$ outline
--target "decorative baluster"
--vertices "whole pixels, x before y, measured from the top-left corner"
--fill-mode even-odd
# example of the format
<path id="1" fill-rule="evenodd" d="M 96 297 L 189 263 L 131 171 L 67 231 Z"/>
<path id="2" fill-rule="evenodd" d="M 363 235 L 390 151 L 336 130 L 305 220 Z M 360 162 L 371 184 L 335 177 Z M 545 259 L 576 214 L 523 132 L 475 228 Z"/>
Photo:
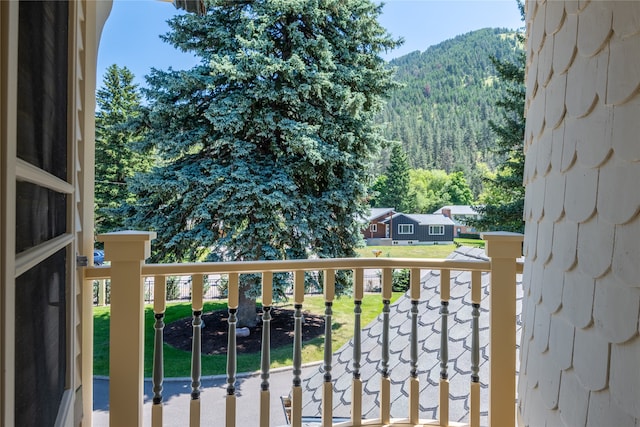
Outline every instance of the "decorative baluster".
<path id="1" fill-rule="evenodd" d="M 411 326 L 410 349 L 410 390 L 409 397 L 410 401 L 409 408 L 409 415 L 410 423 L 415 425 L 419 423 L 419 383 L 417 371 L 418 357 L 418 307 L 420 296 L 420 269 L 411 269 L 410 278 L 411 312 Z"/>
<path id="2" fill-rule="evenodd" d="M 481 272 L 475 270 L 472 274 L 472 330 L 471 363 L 471 379 L 470 402 L 470 427 L 480 427 L 480 390 L 479 371 L 480 353 L 479 330 L 480 303 L 481 299 Z"/>
<path id="3" fill-rule="evenodd" d="M 154 327 L 155 331 L 153 357 L 153 365 L 152 386 L 153 390 L 152 423 L 152 427 L 161 427 L 163 424 L 163 408 L 162 404 L 163 376 L 163 342 L 164 316 L 166 305 L 166 276 L 154 276 L 154 312 L 155 322 Z"/>
<path id="4" fill-rule="evenodd" d="M 261 381 L 260 418 L 260 427 L 269 427 L 270 423 L 270 393 L 269 389 L 270 365 L 270 339 L 271 317 L 272 294 L 273 284 L 273 272 L 264 272 L 262 275 L 262 302 L 263 306 L 262 325 L 261 371 Z"/>
<path id="5" fill-rule="evenodd" d="M 362 417 L 362 384 L 360 371 L 361 365 L 361 321 L 364 275 L 364 269 L 354 269 L 354 324 L 353 347 L 353 372 L 352 387 L 351 420 L 352 426 L 360 426 Z"/>
<path id="6" fill-rule="evenodd" d="M 302 389 L 301 385 L 302 335 L 302 306 L 304 299 L 304 271 L 296 271 L 294 274 L 294 331 L 293 357 L 293 375 L 292 400 L 292 415 L 291 424 L 295 427 L 301 427 L 302 423 Z"/>
<path id="7" fill-rule="evenodd" d="M 239 275 L 236 273 L 230 273 L 228 276 L 228 311 L 229 315 L 228 322 L 228 339 L 227 362 L 227 383 L 226 410 L 226 427 L 235 427 L 236 423 L 236 396 L 235 392 L 236 372 L 236 329 L 237 317 L 236 315 L 239 302 Z"/>
<path id="8" fill-rule="evenodd" d="M 202 321 L 201 319 L 203 307 L 203 275 L 194 275 L 192 278 L 192 287 L 191 291 L 192 297 L 193 321 L 192 355 L 191 372 L 191 376 L 192 380 L 191 385 L 190 424 L 191 427 L 199 427 L 201 414 L 200 405 L 201 367 L 201 331 Z"/>
<path id="9" fill-rule="evenodd" d="M 441 307 L 440 311 L 441 317 L 441 335 L 440 358 L 440 382 L 439 386 L 440 400 L 440 416 L 439 421 L 441 426 L 449 426 L 449 391 L 448 368 L 448 320 L 449 310 L 448 308 L 450 296 L 450 270 L 441 270 L 441 277 L 440 289 L 441 299 Z"/>
<path id="10" fill-rule="evenodd" d="M 390 387 L 391 383 L 389 375 L 389 324 L 390 302 L 392 294 L 392 269 L 385 267 L 382 271 L 382 295 L 383 301 L 382 318 L 383 322 L 382 333 L 381 375 L 381 388 L 380 417 L 383 424 L 390 424 Z"/>
<path id="11" fill-rule="evenodd" d="M 324 349 L 324 378 L 322 404 L 322 423 L 323 427 L 331 427 L 333 418 L 332 405 L 333 390 L 331 370 L 332 372 L 332 305 L 335 293 L 335 270 L 326 270 L 324 273 L 324 288 L 325 310 L 325 326 Z"/>

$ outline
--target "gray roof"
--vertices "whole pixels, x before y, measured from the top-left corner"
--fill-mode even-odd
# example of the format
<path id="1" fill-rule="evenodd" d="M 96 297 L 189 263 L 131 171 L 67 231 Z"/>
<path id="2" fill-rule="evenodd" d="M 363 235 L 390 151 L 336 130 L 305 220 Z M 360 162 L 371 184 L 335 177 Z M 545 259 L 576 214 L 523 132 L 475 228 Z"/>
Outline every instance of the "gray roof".
<path id="1" fill-rule="evenodd" d="M 394 212 L 395 208 L 371 208 L 370 213 L 366 218 L 369 222 L 386 214 Z"/>
<path id="2" fill-rule="evenodd" d="M 471 272 L 451 271 L 451 297 L 449 307 L 449 345 L 450 421 L 468 422 L 469 402 L 471 332 L 471 298 L 470 291 Z M 438 403 L 440 328 L 439 271 L 423 270 L 421 281 L 422 286 L 418 318 L 419 351 L 418 376 L 420 383 L 420 418 L 437 419 Z M 410 345 L 410 298 L 406 293 L 391 306 L 390 319 L 390 338 L 391 416 L 401 418 L 408 417 L 408 393 L 406 381 L 409 377 Z M 381 315 L 362 330 L 362 358 L 361 378 L 363 382 L 363 416 L 367 418 L 379 418 L 378 396 L 380 384 L 381 336 Z M 333 354 L 332 379 L 334 386 L 334 417 L 350 417 L 353 341 L 349 342 Z M 482 273 L 483 294 L 479 321 L 481 348 L 480 373 L 481 389 L 481 425 L 487 425 L 488 396 L 489 304 L 488 286 L 490 273 Z M 303 380 L 303 415 L 307 417 L 320 417 L 323 376 L 323 369 L 321 365 L 314 375 Z M 448 257 L 454 259 L 486 259 L 483 249 L 460 247 Z M 521 325 L 520 315 L 522 294 L 522 276 L 518 275 L 517 300 L 517 340 L 519 344 Z"/>
<path id="3" fill-rule="evenodd" d="M 397 213 L 390 218 L 395 219 L 401 216 L 406 217 L 416 222 L 420 225 L 455 225 L 455 223 L 449 218 L 442 215 L 428 214 L 413 214 Z M 388 219 L 383 222 L 389 222 L 389 219 Z"/>
<path id="4" fill-rule="evenodd" d="M 448 205 L 441 208 L 434 212 L 434 214 L 438 214 L 442 215 L 444 209 L 448 209 L 451 211 L 451 215 L 479 215 L 470 205 Z"/>

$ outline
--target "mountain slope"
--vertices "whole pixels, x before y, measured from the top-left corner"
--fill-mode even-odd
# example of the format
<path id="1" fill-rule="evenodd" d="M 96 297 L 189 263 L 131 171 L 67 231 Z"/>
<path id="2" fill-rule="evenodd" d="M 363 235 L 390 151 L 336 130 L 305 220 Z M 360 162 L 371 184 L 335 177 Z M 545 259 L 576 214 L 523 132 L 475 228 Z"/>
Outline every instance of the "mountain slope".
<path id="1" fill-rule="evenodd" d="M 515 60 L 518 44 L 513 30 L 487 28 L 461 35 L 431 47 L 423 52 L 414 52 L 389 62 L 396 70 L 397 80 L 405 85 L 393 93 L 380 119 L 387 139 L 401 141 L 414 168 L 443 169 L 447 171 L 464 170 L 469 180 L 477 173 L 477 162 L 485 162 L 491 167 L 499 160 L 492 152 L 494 137 L 488 126 L 489 119 L 498 120 L 495 103 L 503 95 L 504 85 L 497 78 L 490 56 L 500 59 Z M 384 164 L 384 156 L 379 166 Z"/>

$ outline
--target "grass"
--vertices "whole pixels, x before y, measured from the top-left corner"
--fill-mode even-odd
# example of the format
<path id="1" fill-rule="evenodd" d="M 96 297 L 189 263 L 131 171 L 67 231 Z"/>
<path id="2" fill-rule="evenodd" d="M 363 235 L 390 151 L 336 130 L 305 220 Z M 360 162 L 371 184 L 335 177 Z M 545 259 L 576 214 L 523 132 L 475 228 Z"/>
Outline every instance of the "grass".
<path id="1" fill-rule="evenodd" d="M 461 238 L 454 238 L 456 244 L 440 245 L 408 245 L 386 246 L 368 246 L 356 249 L 357 253 L 362 257 L 374 257 L 373 251 L 381 251 L 380 257 L 403 258 L 446 258 L 449 254 L 455 250 L 457 244 L 467 246 L 484 248 L 484 240 Z"/>
<path id="2" fill-rule="evenodd" d="M 110 307 L 94 307 L 94 374 L 99 375 L 108 375 L 109 353 L 109 331 Z M 352 337 L 353 311 L 352 298 L 344 297 L 335 300 L 333 306 L 333 322 L 332 341 L 333 349 L 337 350 Z M 191 353 L 164 344 L 164 369 L 166 377 L 190 377 Z M 144 360 L 145 376 L 151 376 L 153 352 L 153 328 L 154 320 L 152 306 L 147 304 L 144 315 L 145 325 Z M 380 294 L 365 294 L 362 305 L 362 325 L 366 326 L 381 312 L 382 304 Z M 322 360 L 324 349 L 324 334 L 304 343 L 302 354 L 303 363 Z M 202 375 L 224 374 L 226 370 L 226 355 L 202 355 Z M 192 315 L 190 303 L 169 303 L 164 318 L 166 324 Z M 237 372 L 252 372 L 260 369 L 260 353 L 237 355 Z M 271 367 L 291 366 L 292 362 L 292 350 L 290 346 L 271 349 Z M 324 302 L 323 295 L 305 296 L 304 310 L 318 314 L 324 314 Z M 204 302 L 204 312 L 227 309 L 226 300 Z M 393 294 L 392 303 L 403 294 L 398 292 Z M 280 308 L 292 308 L 293 304 L 282 304 Z"/>
<path id="3" fill-rule="evenodd" d="M 458 238 L 454 238 L 455 242 L 461 245 L 473 247 L 485 248 L 485 241 L 483 240 L 478 239 Z"/>
<path id="4" fill-rule="evenodd" d="M 446 258 L 451 252 L 455 250 L 455 245 L 451 244 L 447 245 L 409 245 L 387 246 L 365 246 L 367 247 L 357 249 L 358 254 L 363 257 L 373 257 L 374 255 L 371 251 L 382 251 L 380 257 L 403 258 Z"/>

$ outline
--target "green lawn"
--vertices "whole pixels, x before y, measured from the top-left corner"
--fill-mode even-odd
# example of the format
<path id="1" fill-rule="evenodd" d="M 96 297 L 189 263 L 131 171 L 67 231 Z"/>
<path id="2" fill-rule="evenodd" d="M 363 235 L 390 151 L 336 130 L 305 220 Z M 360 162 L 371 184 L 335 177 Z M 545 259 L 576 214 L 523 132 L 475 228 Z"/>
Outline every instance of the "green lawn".
<path id="1" fill-rule="evenodd" d="M 94 374 L 99 375 L 108 375 L 109 351 L 109 330 L 110 308 L 106 307 L 94 307 Z M 353 311 L 352 298 L 344 297 L 335 300 L 333 306 L 333 323 L 332 342 L 335 351 L 352 337 Z M 164 369 L 166 377 L 190 376 L 191 353 L 164 344 Z M 152 306 L 148 304 L 145 308 L 145 376 L 151 376 L 153 351 L 154 323 Z M 362 309 L 362 325 L 366 326 L 381 312 L 382 306 L 380 294 L 366 294 L 363 300 Z M 202 375 L 224 374 L 226 369 L 226 355 L 202 355 Z M 323 360 L 323 335 L 304 343 L 302 358 L 304 363 Z M 181 318 L 191 317 L 191 308 L 189 303 L 169 303 L 165 315 L 165 325 Z M 272 368 L 292 365 L 292 350 L 289 345 L 271 350 L 271 364 Z M 260 353 L 252 354 L 238 355 L 237 364 L 238 372 L 252 372 L 260 369 Z M 305 296 L 304 309 L 317 314 L 324 314 L 324 301 L 322 295 Z M 226 301 L 209 301 L 204 303 L 204 311 L 227 310 Z M 293 304 L 280 304 L 280 308 L 292 308 Z M 403 293 L 394 293 L 392 301 L 396 300 Z"/>
<path id="2" fill-rule="evenodd" d="M 446 258 L 449 254 L 455 250 L 455 245 L 452 244 L 448 245 L 409 245 L 387 246 L 367 246 L 356 250 L 361 257 L 373 257 L 374 255 L 372 251 L 382 251 L 380 257 L 403 258 Z"/>
<path id="3" fill-rule="evenodd" d="M 485 244 L 484 240 L 475 239 L 461 238 L 457 238 L 456 237 L 455 242 L 461 245 L 467 246 L 474 247 L 484 248 Z"/>

